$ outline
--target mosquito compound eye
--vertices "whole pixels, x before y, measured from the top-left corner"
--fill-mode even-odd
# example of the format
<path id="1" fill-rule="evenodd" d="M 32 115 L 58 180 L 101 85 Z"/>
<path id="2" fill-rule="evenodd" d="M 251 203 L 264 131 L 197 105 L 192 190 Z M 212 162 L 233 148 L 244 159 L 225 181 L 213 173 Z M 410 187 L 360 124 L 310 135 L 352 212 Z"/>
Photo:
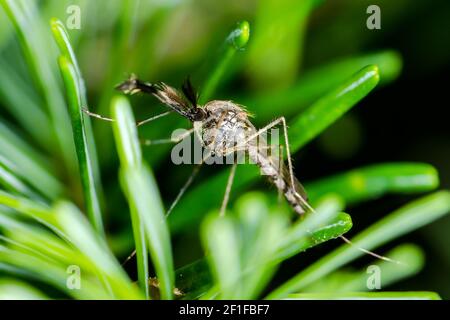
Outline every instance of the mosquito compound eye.
<path id="1" fill-rule="evenodd" d="M 206 118 L 206 114 L 205 111 L 199 108 L 196 108 L 196 109 L 193 114 L 193 120 L 196 121 L 201 121 L 205 119 Z"/>

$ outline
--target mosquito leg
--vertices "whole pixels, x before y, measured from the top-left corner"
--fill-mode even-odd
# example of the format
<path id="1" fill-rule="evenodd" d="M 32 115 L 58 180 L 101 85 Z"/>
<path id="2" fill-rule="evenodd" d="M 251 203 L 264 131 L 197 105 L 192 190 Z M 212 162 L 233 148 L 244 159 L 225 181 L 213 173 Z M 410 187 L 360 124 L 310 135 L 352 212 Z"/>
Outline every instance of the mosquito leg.
<path id="1" fill-rule="evenodd" d="M 240 148 L 246 148 L 249 142 L 256 138 L 265 132 L 281 123 L 283 126 L 283 133 L 285 141 L 288 164 L 288 167 L 291 185 L 295 187 L 295 180 L 293 172 L 292 160 L 290 154 L 289 142 L 288 138 L 286 121 L 284 117 L 280 117 L 267 125 L 250 136 L 245 140 L 225 153 L 225 155 L 234 152 Z M 301 201 L 303 205 L 309 209 L 309 210 L 314 211 L 314 210 L 307 202 L 298 192 L 294 191 L 295 196 Z"/>
<path id="2" fill-rule="evenodd" d="M 123 267 L 131 258 L 133 258 L 136 254 L 136 250 L 132 250 L 134 251 L 126 258 L 122 264 Z"/>
<path id="3" fill-rule="evenodd" d="M 356 249 L 362 252 L 370 255 L 376 258 L 386 261 L 398 264 L 402 264 L 401 262 L 397 261 L 368 250 L 361 247 L 356 246 L 353 242 L 344 236 L 341 235 L 340 237 L 343 241 L 352 246 Z M 288 159 L 289 172 L 292 185 L 294 185 L 294 178 L 291 158 L 290 157 L 290 151 L 287 132 L 287 126 L 284 117 L 281 117 L 282 121 L 285 140 L 286 146 L 286 151 Z M 295 191 L 295 195 L 311 212 L 315 212 L 315 211 L 303 197 Z"/>
<path id="4" fill-rule="evenodd" d="M 283 145 L 280 144 L 279 146 L 280 162 L 281 164 L 284 163 L 284 156 Z M 283 198 L 283 194 L 282 190 L 278 189 L 278 202 L 281 203 Z"/>
<path id="5" fill-rule="evenodd" d="M 182 134 L 176 137 L 164 139 L 158 139 L 154 140 L 146 139 L 141 142 L 146 146 L 161 144 L 177 143 L 181 141 L 188 136 L 194 132 L 194 128 L 191 128 Z"/>
<path id="6" fill-rule="evenodd" d="M 184 185 L 180 190 L 174 201 L 173 201 L 166 214 L 166 217 L 168 217 L 181 198 L 192 183 L 195 178 L 197 175 L 203 163 L 202 161 L 201 163 L 196 166 L 195 167 L 193 171 Z"/>
<path id="7" fill-rule="evenodd" d="M 230 174 L 228 178 L 227 184 L 223 200 L 220 210 L 220 216 L 224 216 L 229 199 L 230 194 L 232 185 L 234 180 L 237 165 L 238 164 L 234 163 L 231 168 Z"/>
<path id="8" fill-rule="evenodd" d="M 101 120 L 110 122 L 114 122 L 115 120 L 111 118 L 105 117 L 99 114 L 91 112 L 87 108 L 83 107 L 82 110 L 84 113 L 91 117 L 93 117 Z M 140 126 L 148 123 L 152 121 L 168 115 L 174 111 L 171 110 L 158 115 L 157 115 L 141 121 L 136 122 L 136 126 Z"/>
<path id="9" fill-rule="evenodd" d="M 284 117 L 281 117 L 268 124 L 268 125 L 258 131 L 243 142 L 227 151 L 225 155 L 237 151 L 235 150 L 246 149 L 249 142 L 268 130 L 273 127 L 281 123 L 283 124 L 283 130 L 286 147 L 286 152 L 288 159 L 288 168 L 291 181 L 292 185 L 294 185 L 294 178 L 291 158 L 290 157 L 290 153 L 289 142 L 287 132 L 287 127 L 286 122 Z M 403 264 L 402 262 L 395 260 L 389 258 L 378 254 L 361 247 L 356 246 L 353 242 L 344 236 L 341 235 L 340 238 L 346 243 L 352 246 L 356 249 L 362 252 L 382 260 L 397 264 Z M 295 195 L 311 212 L 315 213 L 315 211 L 303 197 L 295 191 Z"/>
<path id="10" fill-rule="evenodd" d="M 174 111 L 171 110 L 166 112 L 165 112 L 155 116 L 149 118 L 138 122 L 137 123 L 136 125 L 139 127 L 140 126 L 148 123 L 157 119 L 168 115 Z"/>
<path id="11" fill-rule="evenodd" d="M 287 126 L 286 121 L 284 117 L 281 117 L 281 122 L 283 126 L 283 131 L 286 147 L 286 152 L 288 163 L 288 169 L 291 182 L 291 184 L 293 187 L 294 193 L 297 198 L 302 202 L 302 204 L 312 212 L 314 212 L 314 210 L 305 199 L 305 198 L 300 195 L 297 191 L 295 187 L 295 177 L 294 177 L 292 161 L 290 151 L 290 147 L 288 137 Z"/>
<path id="12" fill-rule="evenodd" d="M 105 117 L 101 115 L 94 113 L 88 110 L 87 108 L 83 107 L 82 110 L 84 113 L 91 117 L 93 117 L 102 120 L 110 122 L 114 122 L 115 120 L 111 118 Z"/>

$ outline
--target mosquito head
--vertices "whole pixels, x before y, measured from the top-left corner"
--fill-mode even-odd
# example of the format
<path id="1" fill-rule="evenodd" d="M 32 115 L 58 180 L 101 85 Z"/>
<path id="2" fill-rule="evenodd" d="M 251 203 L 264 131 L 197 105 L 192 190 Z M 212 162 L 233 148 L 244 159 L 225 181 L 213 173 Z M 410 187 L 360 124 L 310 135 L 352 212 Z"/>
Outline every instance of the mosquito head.
<path id="1" fill-rule="evenodd" d="M 192 121 L 202 121 L 206 119 L 207 118 L 207 114 L 205 110 L 199 107 L 198 107 L 191 109 L 191 115 Z"/>

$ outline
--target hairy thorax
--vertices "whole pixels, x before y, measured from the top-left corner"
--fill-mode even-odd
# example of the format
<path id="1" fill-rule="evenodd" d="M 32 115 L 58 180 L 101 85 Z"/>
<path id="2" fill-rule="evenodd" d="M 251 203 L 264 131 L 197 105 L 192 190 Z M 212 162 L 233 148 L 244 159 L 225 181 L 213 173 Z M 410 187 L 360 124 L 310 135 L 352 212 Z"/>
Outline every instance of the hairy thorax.
<path id="1" fill-rule="evenodd" d="M 255 133 L 255 129 L 248 119 L 248 114 L 243 108 L 229 101 L 222 101 L 216 100 L 207 103 L 204 107 L 204 109 L 207 115 L 206 119 L 201 122 L 201 132 L 204 145 L 216 155 L 225 155 L 233 151 L 236 146 L 245 146 L 247 141 L 251 135 Z"/>

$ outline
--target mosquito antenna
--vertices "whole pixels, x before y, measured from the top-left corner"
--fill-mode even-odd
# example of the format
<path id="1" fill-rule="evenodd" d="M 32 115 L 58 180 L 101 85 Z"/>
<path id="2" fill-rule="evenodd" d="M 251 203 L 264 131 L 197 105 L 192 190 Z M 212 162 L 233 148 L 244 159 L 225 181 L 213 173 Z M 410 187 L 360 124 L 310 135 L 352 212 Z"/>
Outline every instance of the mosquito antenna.
<path id="1" fill-rule="evenodd" d="M 374 257 L 378 259 L 393 263 L 400 265 L 404 265 L 404 263 L 400 261 L 389 258 L 368 250 L 364 248 L 360 247 L 355 244 L 350 240 L 344 236 L 343 237 L 342 235 L 338 237 L 341 238 L 344 242 L 358 250 L 364 253 Z M 316 213 L 315 209 L 302 197 L 300 195 L 296 194 L 297 198 L 301 201 L 304 206 L 311 211 L 311 212 Z"/>

